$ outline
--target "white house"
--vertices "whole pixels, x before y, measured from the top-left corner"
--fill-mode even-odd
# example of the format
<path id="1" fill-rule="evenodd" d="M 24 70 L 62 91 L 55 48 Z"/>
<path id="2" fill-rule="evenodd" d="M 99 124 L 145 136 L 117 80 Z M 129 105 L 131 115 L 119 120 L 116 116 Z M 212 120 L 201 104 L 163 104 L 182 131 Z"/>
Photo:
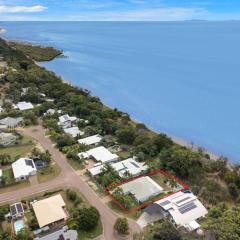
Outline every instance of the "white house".
<path id="1" fill-rule="evenodd" d="M 131 158 L 124 160 L 123 161 L 110 163 L 110 166 L 115 169 L 116 173 L 117 171 L 120 177 L 125 177 L 125 174 L 128 173 L 133 177 L 135 177 L 141 175 L 143 171 L 147 170 L 148 167 L 142 163 L 140 163 Z M 104 164 L 100 164 L 102 165 L 95 166 L 87 170 L 89 171 L 89 172 L 93 177 L 99 175 L 104 169 L 105 165 Z"/>
<path id="2" fill-rule="evenodd" d="M 56 110 L 54 109 L 48 109 L 44 114 L 44 116 L 52 115 L 55 114 Z"/>
<path id="3" fill-rule="evenodd" d="M 78 127 L 73 127 L 69 128 L 65 128 L 63 129 L 65 133 L 75 138 L 75 137 L 84 135 L 84 132 L 80 131 Z"/>
<path id="4" fill-rule="evenodd" d="M 162 211 L 166 217 L 169 217 L 172 222 L 173 223 L 177 226 L 182 226 L 186 228 L 190 231 L 192 231 L 197 229 L 201 226 L 195 221 L 202 217 L 207 216 L 205 215 L 209 212 L 207 210 L 194 194 L 190 192 L 181 192 L 181 191 L 176 193 L 165 198 L 155 202 L 155 204 L 157 204 L 161 207 Z"/>
<path id="5" fill-rule="evenodd" d="M 150 177 L 146 176 L 144 177 L 140 177 L 129 182 L 125 183 L 120 186 L 125 194 L 132 194 L 138 202 L 142 203 L 158 195 L 163 192 L 163 188 L 160 186 L 153 180 Z"/>
<path id="6" fill-rule="evenodd" d="M 16 104 L 16 108 L 20 110 L 21 111 L 33 109 L 35 107 L 29 102 L 20 102 Z"/>
<path id="7" fill-rule="evenodd" d="M 106 148 L 102 146 L 96 148 L 94 148 L 87 151 L 83 153 L 80 153 L 78 154 L 79 158 L 93 158 L 98 162 L 107 163 L 117 161 L 119 157 L 115 154 L 113 154 Z"/>
<path id="8" fill-rule="evenodd" d="M 92 177 L 94 177 L 102 173 L 105 167 L 105 165 L 101 164 L 102 165 L 95 166 L 89 169 L 88 170 Z"/>
<path id="9" fill-rule="evenodd" d="M 94 135 L 92 136 L 91 136 L 81 139 L 78 140 L 79 144 L 90 145 L 96 145 L 101 142 L 102 138 L 102 136 L 98 135 Z"/>
<path id="10" fill-rule="evenodd" d="M 72 122 L 76 121 L 78 119 L 75 117 L 71 117 L 67 114 L 61 116 L 60 115 L 58 124 L 64 128 L 70 128 L 72 126 Z"/>
<path id="11" fill-rule="evenodd" d="M 37 170 L 34 161 L 31 159 L 24 158 L 20 158 L 12 164 L 12 168 L 14 177 L 16 181 L 19 181 L 27 179 L 28 177 L 36 174 L 37 172 Z"/>
<path id="12" fill-rule="evenodd" d="M 111 165 L 118 173 L 120 177 L 124 177 L 126 173 L 128 173 L 132 176 L 134 177 L 140 175 L 143 171 L 147 170 L 147 166 L 143 166 L 145 165 L 142 163 L 140 163 L 131 158 L 129 158 L 125 160 L 119 162 L 113 163 Z"/>

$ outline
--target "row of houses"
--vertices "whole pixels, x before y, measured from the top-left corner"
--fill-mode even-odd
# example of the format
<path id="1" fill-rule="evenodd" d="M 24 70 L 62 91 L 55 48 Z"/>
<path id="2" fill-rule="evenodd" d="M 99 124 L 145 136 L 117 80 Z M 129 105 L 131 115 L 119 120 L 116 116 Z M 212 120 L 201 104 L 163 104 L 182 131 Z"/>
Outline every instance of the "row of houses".
<path id="1" fill-rule="evenodd" d="M 166 190 L 152 179 L 151 177 L 142 175 L 149 168 L 143 163 L 138 162 L 134 157 L 123 160 L 120 160 L 118 155 L 111 153 L 108 149 L 103 146 L 96 146 L 87 151 L 79 153 L 78 155 L 80 159 L 93 159 L 97 162 L 94 167 L 87 169 L 93 178 L 98 175 L 109 165 L 123 178 L 127 176 L 138 177 L 131 181 L 128 181 L 120 186 L 124 194 L 133 196 L 140 204 L 152 199 L 157 196 L 161 196 L 162 193 L 166 193 Z M 180 189 L 166 197 L 152 204 L 158 206 L 161 215 L 167 218 L 177 227 L 184 227 L 190 231 L 196 230 L 200 228 L 197 220 L 203 217 L 207 214 L 207 210 L 194 194 L 190 190 L 186 191 L 182 191 Z M 88 137 L 78 140 L 79 144 L 84 144 L 89 146 L 98 145 L 101 143 L 102 137 L 98 135 Z"/>

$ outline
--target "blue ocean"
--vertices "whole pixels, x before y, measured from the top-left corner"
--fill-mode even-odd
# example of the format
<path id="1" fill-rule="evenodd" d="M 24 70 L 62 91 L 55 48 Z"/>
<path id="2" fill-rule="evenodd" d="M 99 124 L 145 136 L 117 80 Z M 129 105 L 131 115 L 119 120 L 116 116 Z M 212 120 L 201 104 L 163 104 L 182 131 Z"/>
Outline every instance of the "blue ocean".
<path id="1" fill-rule="evenodd" d="M 90 90 L 92 94 L 100 97 L 105 104 L 129 113 L 133 119 L 144 123 L 150 128 L 160 132 L 164 132 L 201 146 L 219 155 L 223 155 L 236 162 L 240 162 L 240 30 L 240 22 L 235 21 L 221 22 L 192 21 L 184 22 L 0 22 L 0 26 L 8 30 L 2 36 L 8 39 L 23 40 L 41 44 L 50 45 L 63 50 L 67 58 L 59 58 L 51 62 L 43 63 L 45 67 L 55 72 L 73 84 Z"/>

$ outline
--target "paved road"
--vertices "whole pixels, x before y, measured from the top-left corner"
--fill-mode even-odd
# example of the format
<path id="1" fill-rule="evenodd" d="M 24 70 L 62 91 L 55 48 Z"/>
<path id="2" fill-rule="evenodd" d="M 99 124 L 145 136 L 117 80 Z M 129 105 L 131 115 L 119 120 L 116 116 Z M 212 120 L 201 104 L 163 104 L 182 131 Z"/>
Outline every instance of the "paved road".
<path id="1" fill-rule="evenodd" d="M 34 128 L 28 128 L 23 130 L 24 134 L 32 137 L 38 141 L 42 145 L 44 149 L 49 151 L 53 158 L 60 167 L 61 171 L 60 175 L 53 180 L 33 186 L 2 194 L 0 194 L 0 203 L 16 201 L 31 195 L 50 190 L 54 188 L 73 187 L 77 189 L 87 198 L 90 203 L 98 209 L 101 215 L 102 224 L 103 222 L 104 233 L 101 239 L 107 240 L 111 240 L 118 239 L 115 235 L 113 230 L 113 226 L 117 218 L 117 214 L 107 207 L 92 189 L 76 172 L 68 163 L 64 154 L 54 147 L 50 139 L 45 137 L 45 131 L 42 126 L 38 126 Z M 133 233 L 141 231 L 140 226 L 134 221 L 129 219 L 129 223 L 132 234 Z M 132 239 L 132 236 L 129 237 Z"/>

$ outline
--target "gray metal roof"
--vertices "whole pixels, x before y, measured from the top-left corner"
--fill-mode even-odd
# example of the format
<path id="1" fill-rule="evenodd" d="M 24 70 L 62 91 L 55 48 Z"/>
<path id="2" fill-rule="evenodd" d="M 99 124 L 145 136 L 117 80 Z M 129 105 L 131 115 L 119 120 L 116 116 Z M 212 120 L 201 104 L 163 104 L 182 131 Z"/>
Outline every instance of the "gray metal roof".
<path id="1" fill-rule="evenodd" d="M 78 235 L 77 231 L 73 230 L 67 230 L 67 228 L 64 228 L 60 230 L 47 235 L 43 237 L 38 237 L 33 240 L 60 240 L 58 239 L 65 240 L 78 240 Z"/>

